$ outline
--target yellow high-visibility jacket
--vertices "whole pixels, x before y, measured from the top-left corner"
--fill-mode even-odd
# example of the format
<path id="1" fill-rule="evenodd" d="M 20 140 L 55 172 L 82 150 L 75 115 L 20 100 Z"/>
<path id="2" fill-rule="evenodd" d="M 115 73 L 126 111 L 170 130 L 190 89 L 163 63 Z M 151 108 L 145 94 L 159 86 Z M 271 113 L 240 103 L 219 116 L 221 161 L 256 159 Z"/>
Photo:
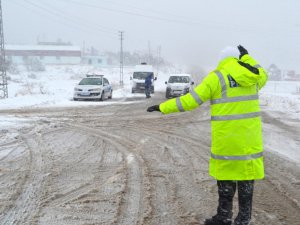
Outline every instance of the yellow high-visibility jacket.
<path id="1" fill-rule="evenodd" d="M 245 67 L 239 64 L 237 59 L 233 57 L 227 57 L 220 62 L 216 70 L 208 74 L 200 84 L 186 95 L 161 103 L 159 107 L 161 112 L 165 114 L 188 111 L 194 109 L 206 101 L 210 99 L 211 107 L 211 118 L 212 138 L 210 164 L 209 174 L 217 180 L 254 180 L 264 178 L 263 149 L 262 132 L 260 110 L 258 98 L 258 92 L 265 84 L 267 80 L 267 74 L 250 55 L 246 54 L 239 60 L 254 67 L 258 68 L 259 74 L 255 74 Z"/>

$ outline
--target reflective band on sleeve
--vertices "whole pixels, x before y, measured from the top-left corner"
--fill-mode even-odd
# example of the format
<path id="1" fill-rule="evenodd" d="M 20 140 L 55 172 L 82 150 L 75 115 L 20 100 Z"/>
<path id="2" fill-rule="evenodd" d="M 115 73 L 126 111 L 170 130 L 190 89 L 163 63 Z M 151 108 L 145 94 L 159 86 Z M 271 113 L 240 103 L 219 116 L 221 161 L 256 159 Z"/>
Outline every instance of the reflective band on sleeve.
<path id="1" fill-rule="evenodd" d="M 260 116 L 260 112 L 254 112 L 252 113 L 240 114 L 232 115 L 216 116 L 212 116 L 211 119 L 213 121 L 218 121 L 235 120 L 243 119 L 254 118 Z"/>
<path id="2" fill-rule="evenodd" d="M 225 98 L 226 96 L 226 83 L 222 74 L 220 71 L 215 71 L 215 72 L 217 75 L 220 81 L 222 89 L 222 98 Z"/>
<path id="3" fill-rule="evenodd" d="M 212 153 L 211 152 L 211 157 L 215 159 L 224 160 L 250 160 L 259 158 L 263 156 L 263 152 L 258 153 L 249 155 L 239 156 L 224 156 L 216 155 Z"/>
<path id="4" fill-rule="evenodd" d="M 186 110 L 184 110 L 179 97 L 177 99 L 176 97 L 176 102 L 178 109 L 180 112 L 184 112 Z"/>
<path id="5" fill-rule="evenodd" d="M 257 65 L 252 66 L 258 69 L 258 68 L 262 68 L 261 67 L 259 64 L 255 64 Z"/>
<path id="6" fill-rule="evenodd" d="M 199 105 L 203 104 L 203 102 L 193 88 L 190 92 L 190 93 L 193 97 L 194 99 L 198 104 Z"/>
<path id="7" fill-rule="evenodd" d="M 242 96 L 234 97 L 230 97 L 229 99 L 229 97 L 218 99 L 211 100 L 211 104 L 227 103 L 236 102 L 252 100 L 256 100 L 258 99 L 258 95 L 256 94 L 257 95 Z"/>

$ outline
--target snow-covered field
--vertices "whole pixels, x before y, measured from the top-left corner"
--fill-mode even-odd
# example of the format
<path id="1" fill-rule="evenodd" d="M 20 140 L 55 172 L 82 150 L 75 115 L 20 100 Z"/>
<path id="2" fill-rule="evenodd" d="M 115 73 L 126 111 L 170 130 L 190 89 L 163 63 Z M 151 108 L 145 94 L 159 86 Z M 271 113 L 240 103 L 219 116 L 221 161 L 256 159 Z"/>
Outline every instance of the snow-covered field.
<path id="1" fill-rule="evenodd" d="M 289 114 L 289 116 L 300 119 L 300 82 L 286 81 L 268 81 L 268 82 L 261 92 L 261 103 L 265 110 L 271 110 L 280 111 Z"/>
<path id="2" fill-rule="evenodd" d="M 58 107 L 70 107 L 93 105 L 99 105 L 99 102 L 88 101 L 80 102 L 72 102 L 74 86 L 84 77 L 87 72 L 96 71 L 107 76 L 112 85 L 114 90 L 113 94 L 113 98 L 120 98 L 131 97 L 132 95 L 130 91 L 130 75 L 132 74 L 133 68 L 125 68 L 123 78 L 124 84 L 124 88 L 120 88 L 120 79 L 119 68 L 109 68 L 99 69 L 87 66 L 48 66 L 46 71 L 42 72 L 28 72 L 22 67 L 19 74 L 7 74 L 10 78 L 8 85 L 8 92 L 9 98 L 1 101 L 0 110 L 30 107 L 49 107 L 53 106 Z M 166 88 L 164 83 L 167 78 L 168 74 L 160 74 L 159 78 L 156 82 L 156 87 L 158 91 Z M 115 102 L 111 101 L 109 102 L 103 102 L 100 104 L 112 104 Z"/>
<path id="3" fill-rule="evenodd" d="M 109 68 L 97 69 L 87 66 L 48 66 L 46 71 L 42 72 L 28 72 L 24 68 L 20 68 L 20 74 L 8 74 L 10 79 L 8 82 L 8 92 L 9 98 L 1 100 L 0 110 L 21 108 L 30 107 L 45 107 L 58 106 L 62 107 L 67 106 L 96 105 L 100 102 L 76 102 L 72 101 L 73 91 L 74 87 L 85 75 L 89 71 L 98 71 L 106 75 L 112 84 L 114 91 L 113 98 L 133 97 L 130 91 L 130 76 L 134 68 L 125 68 L 123 77 L 124 85 L 124 89 L 119 86 L 120 77 L 119 68 Z M 262 89 L 260 97 L 265 110 L 273 110 L 280 111 L 291 114 L 300 119 L 300 82 L 284 81 L 269 81 L 266 86 Z M 168 73 L 159 72 L 158 78 L 155 82 L 155 87 L 157 91 L 165 91 L 165 82 L 170 74 Z M 100 103 L 103 104 L 112 104 L 113 102 Z M 140 95 L 144 94 L 134 94 L 133 96 Z"/>

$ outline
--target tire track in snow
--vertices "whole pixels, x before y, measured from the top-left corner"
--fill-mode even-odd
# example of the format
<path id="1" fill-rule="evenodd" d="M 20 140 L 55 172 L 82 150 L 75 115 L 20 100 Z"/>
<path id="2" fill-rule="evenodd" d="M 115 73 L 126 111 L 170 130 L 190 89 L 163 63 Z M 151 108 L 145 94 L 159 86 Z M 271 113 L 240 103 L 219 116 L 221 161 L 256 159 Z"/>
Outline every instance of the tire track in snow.
<path id="1" fill-rule="evenodd" d="M 120 207 L 118 214 L 118 218 L 112 223 L 114 224 L 122 224 L 126 225 L 137 224 L 141 221 L 140 215 L 144 215 L 140 210 L 140 208 L 144 209 L 148 207 L 142 206 L 143 194 L 143 178 L 144 170 L 142 167 L 141 158 L 136 155 L 132 152 L 128 150 L 133 147 L 130 143 L 126 143 L 121 137 L 104 132 L 94 128 L 86 127 L 86 125 L 80 124 L 68 124 L 68 127 L 79 128 L 83 131 L 90 133 L 90 135 L 97 136 L 108 142 L 112 145 L 116 147 L 116 149 L 124 154 L 124 159 L 126 159 L 126 169 L 127 167 L 126 175 L 127 173 L 126 184 L 127 184 L 124 191 L 123 196 L 121 196 Z"/>
<path id="2" fill-rule="evenodd" d="M 121 190 L 118 184 L 114 185 L 117 180 L 119 175 L 115 172 L 122 169 L 122 156 L 115 154 L 107 149 L 105 142 L 97 136 L 91 135 L 84 130 L 79 132 L 71 127 L 59 128 L 59 132 L 48 132 L 44 141 L 49 145 L 53 152 L 55 151 L 53 167 L 55 168 L 56 172 L 47 186 L 46 193 L 40 220 L 38 224 L 52 224 L 61 225 L 78 223 L 91 224 L 108 224 L 114 212 L 110 210 L 116 196 Z M 85 211 L 95 203 L 99 203 L 94 206 L 90 212 Z M 54 143 L 52 142 L 60 137 L 60 142 Z M 81 219 L 78 215 L 82 215 Z M 87 215 L 83 216 L 85 212 Z"/>
<path id="3" fill-rule="evenodd" d="M 24 220 L 29 224 L 35 223 L 35 217 L 38 213 L 40 205 L 39 198 L 40 200 L 41 191 L 46 177 L 44 165 L 45 161 L 45 157 L 42 151 L 44 149 L 46 153 L 46 148 L 41 141 L 39 132 L 33 132 L 30 134 L 22 137 L 24 143 L 27 145 L 30 152 L 31 159 L 30 160 L 30 168 L 28 176 L 26 181 L 23 186 L 23 189 L 13 206 L 6 214 L 1 220 L 3 225 L 6 224 L 23 224 Z"/>
<path id="4" fill-rule="evenodd" d="M 208 214 L 207 210 L 198 211 L 200 201 L 208 201 L 212 194 L 203 188 L 198 188 L 205 185 L 206 189 L 211 187 L 212 182 L 208 180 L 207 168 L 203 169 L 203 165 L 198 168 L 197 164 L 205 164 L 208 168 L 209 149 L 206 145 L 206 141 L 196 141 L 186 136 L 180 136 L 169 131 L 164 132 L 154 126 L 151 129 L 142 127 L 129 126 L 125 126 L 124 129 L 131 134 L 126 138 L 134 137 L 141 140 L 141 136 L 148 137 L 149 140 L 152 146 L 164 146 L 160 155 L 159 151 L 153 151 L 154 148 L 147 147 L 147 143 L 144 143 L 143 149 L 145 147 L 143 154 L 149 165 L 157 165 L 160 160 L 162 165 L 166 164 L 165 168 L 172 168 L 175 164 L 178 172 L 164 171 L 158 168 L 152 168 L 153 178 L 153 182 L 163 182 L 159 185 L 155 185 L 154 190 L 153 202 L 156 213 L 160 211 L 159 209 L 164 210 L 160 213 L 162 221 L 154 215 L 156 224 L 164 223 L 169 224 L 164 219 L 165 215 L 173 215 L 173 224 L 195 224 L 197 220 L 196 215 L 200 213 L 203 218 L 203 214 Z M 172 197 L 168 198 L 166 197 L 166 193 L 162 192 L 162 188 L 166 186 L 168 183 L 168 193 L 173 193 Z M 207 152 L 207 157 L 205 157 L 203 153 L 199 154 L 198 148 L 204 148 Z M 164 199 L 164 208 L 162 208 L 160 201 L 156 202 L 154 200 Z M 194 201 L 187 201 L 198 199 L 197 204 L 193 204 Z M 153 156 L 149 158 L 150 151 Z M 161 196 L 158 198 L 154 197 L 156 195 Z M 171 211 L 164 211 L 168 209 Z"/>

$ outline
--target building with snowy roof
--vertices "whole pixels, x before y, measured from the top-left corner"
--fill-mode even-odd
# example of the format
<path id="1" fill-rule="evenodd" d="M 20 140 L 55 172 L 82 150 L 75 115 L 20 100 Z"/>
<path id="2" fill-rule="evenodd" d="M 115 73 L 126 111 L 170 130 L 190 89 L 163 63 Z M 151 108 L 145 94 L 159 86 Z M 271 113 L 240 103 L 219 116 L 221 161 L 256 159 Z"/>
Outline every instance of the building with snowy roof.
<path id="1" fill-rule="evenodd" d="M 40 61 L 43 65 L 49 65 L 54 64 L 52 65 L 81 64 L 81 49 L 79 46 L 65 45 L 5 45 L 5 52 L 7 60 L 13 63 L 18 64 L 26 64 L 32 60 L 36 60 Z"/>

